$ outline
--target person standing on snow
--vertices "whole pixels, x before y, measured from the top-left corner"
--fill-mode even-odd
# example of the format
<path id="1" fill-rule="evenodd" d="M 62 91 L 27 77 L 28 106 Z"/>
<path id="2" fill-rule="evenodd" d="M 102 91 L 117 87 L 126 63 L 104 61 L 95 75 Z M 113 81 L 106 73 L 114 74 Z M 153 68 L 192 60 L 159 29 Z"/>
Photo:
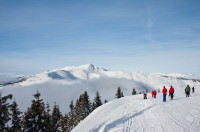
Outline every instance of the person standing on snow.
<path id="1" fill-rule="evenodd" d="M 153 91 L 154 98 L 156 98 L 156 94 L 157 94 L 156 90 Z"/>
<path id="2" fill-rule="evenodd" d="M 154 96 L 154 91 L 152 89 L 152 99 Z"/>
<path id="3" fill-rule="evenodd" d="M 145 93 L 143 95 L 145 100 L 146 98 L 147 100 L 147 94 Z"/>
<path id="4" fill-rule="evenodd" d="M 196 88 L 192 87 L 192 91 L 194 94 L 194 89 Z"/>
<path id="5" fill-rule="evenodd" d="M 186 88 L 185 87 L 186 97 L 189 97 L 190 93 L 190 86 L 188 84 Z"/>
<path id="6" fill-rule="evenodd" d="M 170 97 L 171 95 L 171 99 L 173 99 L 174 93 L 174 89 L 171 85 L 169 92 Z"/>
<path id="7" fill-rule="evenodd" d="M 167 90 L 164 85 L 162 92 L 163 92 L 163 102 L 166 102 L 166 98 Z"/>

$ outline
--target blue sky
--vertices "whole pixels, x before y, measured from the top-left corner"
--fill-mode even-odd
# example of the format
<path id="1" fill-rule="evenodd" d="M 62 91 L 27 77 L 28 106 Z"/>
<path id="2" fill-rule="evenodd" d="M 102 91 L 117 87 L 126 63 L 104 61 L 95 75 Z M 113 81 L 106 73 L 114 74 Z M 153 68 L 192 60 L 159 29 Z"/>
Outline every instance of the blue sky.
<path id="1" fill-rule="evenodd" d="M 0 0 L 0 74 L 14 75 L 23 74 L 27 75 L 39 73 L 50 69 L 61 68 L 67 66 L 88 64 L 89 63 L 111 70 L 121 70 L 134 72 L 141 71 L 149 73 L 155 72 L 170 73 L 174 72 L 179 73 L 191 73 L 200 75 L 200 5 L 199 0 L 116 0 L 76 0 L 78 1 L 62 0 L 57 1 L 55 0 L 22 0 L 18 1 L 14 0 Z"/>

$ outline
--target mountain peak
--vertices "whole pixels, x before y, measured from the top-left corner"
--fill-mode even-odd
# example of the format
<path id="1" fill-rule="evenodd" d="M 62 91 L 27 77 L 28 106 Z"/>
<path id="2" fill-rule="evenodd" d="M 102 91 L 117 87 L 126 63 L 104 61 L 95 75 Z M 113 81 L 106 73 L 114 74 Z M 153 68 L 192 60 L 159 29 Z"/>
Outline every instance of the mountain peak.
<path id="1" fill-rule="evenodd" d="M 85 69 L 92 70 L 93 70 L 97 68 L 98 70 L 98 67 L 92 64 L 86 64 L 78 67 Z"/>
<path id="2" fill-rule="evenodd" d="M 77 66 L 76 68 L 84 70 L 89 70 L 91 71 L 98 70 L 96 71 L 100 70 L 105 71 L 109 71 L 103 68 L 101 68 L 93 64 L 84 64 L 86 65 Z"/>

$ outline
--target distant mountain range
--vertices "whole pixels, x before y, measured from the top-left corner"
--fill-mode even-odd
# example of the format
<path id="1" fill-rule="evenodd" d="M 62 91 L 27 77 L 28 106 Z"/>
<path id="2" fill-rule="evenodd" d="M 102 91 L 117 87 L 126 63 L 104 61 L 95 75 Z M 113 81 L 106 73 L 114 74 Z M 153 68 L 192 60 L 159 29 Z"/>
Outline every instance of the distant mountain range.
<path id="1" fill-rule="evenodd" d="M 0 79 L 0 91 L 4 94 L 12 93 L 23 112 L 29 107 L 33 98 L 32 94 L 33 95 L 38 89 L 41 94 L 45 102 L 49 102 L 52 107 L 55 102 L 60 105 L 61 111 L 68 111 L 68 107 L 71 100 L 76 100 L 84 91 L 88 91 L 90 96 L 90 100 L 93 101 L 97 89 L 102 97 L 102 100 L 106 99 L 111 100 L 115 99 L 115 94 L 118 87 L 121 87 L 125 96 L 131 95 L 132 89 L 135 88 L 138 93 L 143 92 L 147 89 L 150 91 L 154 89 L 162 88 L 165 85 L 168 89 L 171 84 L 175 87 L 180 87 L 184 88 L 188 84 L 192 86 L 199 85 L 200 81 L 200 77 L 189 74 L 180 74 L 174 73 L 170 74 L 154 73 L 149 74 L 141 72 L 135 72 L 133 73 L 121 71 L 110 71 L 99 67 L 92 64 L 85 64 L 87 65 L 66 67 L 60 69 L 56 69 L 48 71 L 38 74 L 30 76 L 5 77 L 1 76 Z"/>

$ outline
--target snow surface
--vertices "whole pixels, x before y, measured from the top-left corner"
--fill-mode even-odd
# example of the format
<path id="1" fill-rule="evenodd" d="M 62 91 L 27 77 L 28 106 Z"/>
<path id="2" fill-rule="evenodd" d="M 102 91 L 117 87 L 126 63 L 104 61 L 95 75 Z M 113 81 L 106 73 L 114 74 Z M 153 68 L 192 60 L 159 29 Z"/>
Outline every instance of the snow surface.
<path id="1" fill-rule="evenodd" d="M 162 102 L 162 93 L 158 93 L 157 99 L 151 97 L 150 92 L 148 95 L 148 99 L 144 100 L 142 94 L 138 95 L 130 96 L 119 99 L 114 100 L 109 102 L 98 108 L 94 111 L 84 120 L 76 127 L 71 132 L 200 132 L 200 92 L 198 88 L 196 93 L 191 93 L 191 96 L 188 98 L 186 98 L 184 92 L 184 88 L 175 88 L 175 96 L 173 100 L 168 98 L 166 102 Z"/>
<path id="2" fill-rule="evenodd" d="M 41 94 L 41 97 L 45 103 L 48 102 L 52 108 L 55 102 L 58 104 L 62 112 L 65 113 L 69 111 L 69 105 L 72 99 L 75 102 L 78 97 L 85 91 L 87 91 L 90 97 L 90 100 L 93 101 L 95 95 L 97 90 L 99 91 L 103 102 L 106 98 L 108 101 L 115 99 L 115 94 L 118 87 L 121 87 L 125 96 L 130 96 L 134 87 L 137 92 L 144 92 L 148 88 L 150 92 L 154 89 L 162 88 L 165 85 L 168 89 L 171 85 L 177 88 L 185 88 L 188 83 L 192 87 L 194 86 L 197 90 L 200 86 L 200 77 L 189 74 L 176 74 L 178 73 L 169 74 L 155 73 L 149 74 L 141 72 L 132 73 L 128 72 L 120 71 L 109 71 L 103 68 L 100 68 L 94 65 L 90 64 L 85 64 L 87 65 L 66 67 L 60 69 L 56 69 L 44 72 L 36 75 L 30 76 L 25 76 L 26 80 L 13 85 L 9 85 L 1 87 L 0 88 L 2 95 L 13 94 L 13 96 L 17 102 L 21 111 L 26 111 L 31 104 L 31 100 L 34 99 L 33 94 L 35 94 L 38 89 Z M 182 93 L 182 91 L 179 92 Z"/>

